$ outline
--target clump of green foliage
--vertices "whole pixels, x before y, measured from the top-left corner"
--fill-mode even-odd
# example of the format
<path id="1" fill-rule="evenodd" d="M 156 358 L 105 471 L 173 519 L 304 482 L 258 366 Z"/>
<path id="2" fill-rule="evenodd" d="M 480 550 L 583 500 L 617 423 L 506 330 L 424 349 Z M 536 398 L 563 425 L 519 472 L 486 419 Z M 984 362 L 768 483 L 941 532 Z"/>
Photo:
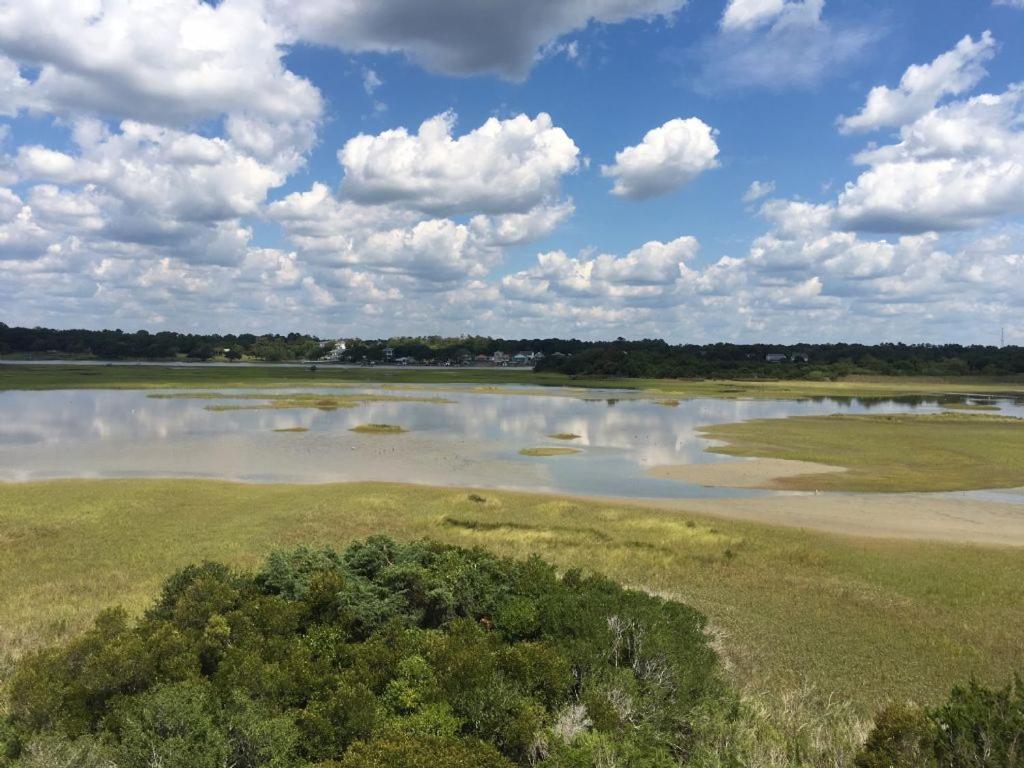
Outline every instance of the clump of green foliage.
<path id="1" fill-rule="evenodd" d="M 1024 682 L 1018 677 L 1005 688 L 993 690 L 973 682 L 967 686 L 954 688 L 946 703 L 936 708 L 923 708 L 912 705 L 891 705 L 879 713 L 864 748 L 856 758 L 856 768 L 982 768 L 995 767 L 1018 768 L 1024 765 Z"/>
<path id="2" fill-rule="evenodd" d="M 547 768 L 604 765 L 668 768 L 681 764 L 703 764 L 721 749 L 723 726 L 737 717 L 738 704 L 720 678 L 716 656 L 707 643 L 704 617 L 688 607 L 624 589 L 607 580 L 571 571 L 560 577 L 540 558 L 518 561 L 430 542 L 400 544 L 379 536 L 353 544 L 345 551 L 304 548 L 273 553 L 258 572 L 237 572 L 214 562 L 188 567 L 168 579 L 156 603 L 134 624 L 121 609 L 102 612 L 90 631 L 67 643 L 35 652 L 21 661 L 9 685 L 9 714 L 0 723 L 0 765 L 144 768 L 294 767 L 355 768 L 442 766 L 489 768 L 535 765 Z"/>
<path id="3" fill-rule="evenodd" d="M 397 425 L 377 423 L 367 423 L 351 428 L 351 432 L 374 434 L 398 434 L 405 433 L 407 430 Z"/>

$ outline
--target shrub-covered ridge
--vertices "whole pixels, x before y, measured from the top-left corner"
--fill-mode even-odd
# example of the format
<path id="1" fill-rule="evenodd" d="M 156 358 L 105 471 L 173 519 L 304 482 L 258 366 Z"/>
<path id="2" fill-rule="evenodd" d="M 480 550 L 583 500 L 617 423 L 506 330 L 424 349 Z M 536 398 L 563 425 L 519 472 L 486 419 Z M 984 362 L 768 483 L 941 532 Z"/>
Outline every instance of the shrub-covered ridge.
<path id="1" fill-rule="evenodd" d="M 721 750 L 720 725 L 735 717 L 737 703 L 720 680 L 716 658 L 705 638 L 703 617 L 687 607 L 623 589 L 606 580 L 570 572 L 561 577 L 537 558 L 522 562 L 427 542 L 404 544 L 373 537 L 342 552 L 306 548 L 274 553 L 256 573 L 237 573 L 215 562 L 189 567 L 169 578 L 154 606 L 135 624 L 119 609 L 101 613 L 92 629 L 70 643 L 38 652 L 24 659 L 9 686 L 10 713 L 2 729 L 7 764 L 187 768 L 326 766 L 334 768 L 425 766 L 666 766 L 704 763 Z"/>

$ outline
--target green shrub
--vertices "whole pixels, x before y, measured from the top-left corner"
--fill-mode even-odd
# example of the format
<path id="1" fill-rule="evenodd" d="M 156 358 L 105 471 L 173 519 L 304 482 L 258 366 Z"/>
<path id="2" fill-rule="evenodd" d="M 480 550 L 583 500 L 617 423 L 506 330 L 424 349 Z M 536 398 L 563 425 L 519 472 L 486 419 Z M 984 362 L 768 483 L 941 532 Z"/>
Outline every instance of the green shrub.
<path id="1" fill-rule="evenodd" d="M 1014 768 L 1024 765 L 1024 687 L 1019 677 L 1003 689 L 991 690 L 972 681 L 968 686 L 955 688 L 946 703 L 936 708 L 924 709 L 907 706 L 887 707 L 877 716 L 874 728 L 856 762 L 858 768 Z"/>
<path id="2" fill-rule="evenodd" d="M 863 750 L 856 759 L 856 768 L 899 768 L 903 766 L 919 766 L 925 768 L 936 765 L 931 747 L 934 741 L 933 726 L 923 709 L 912 705 L 890 705 L 879 712 L 875 719 L 874 727 L 868 738 Z"/>
<path id="3" fill-rule="evenodd" d="M 16 669 L 8 689 L 10 714 L 0 728 L 5 750 L 0 765 L 110 767 L 360 768 L 444 765 L 487 768 L 575 766 L 610 760 L 616 765 L 656 768 L 676 764 L 697 748 L 702 737 L 695 721 L 714 711 L 727 720 L 736 700 L 721 680 L 716 657 L 706 643 L 704 618 L 689 608 L 621 588 L 611 582 L 572 571 L 561 578 L 538 558 L 520 561 L 428 542 L 402 544 L 379 537 L 355 543 L 344 552 L 306 547 L 271 554 L 256 573 L 236 572 L 214 562 L 191 566 L 169 578 L 152 608 L 134 625 L 122 610 L 101 613 L 92 629 L 69 642 L 28 655 Z"/>

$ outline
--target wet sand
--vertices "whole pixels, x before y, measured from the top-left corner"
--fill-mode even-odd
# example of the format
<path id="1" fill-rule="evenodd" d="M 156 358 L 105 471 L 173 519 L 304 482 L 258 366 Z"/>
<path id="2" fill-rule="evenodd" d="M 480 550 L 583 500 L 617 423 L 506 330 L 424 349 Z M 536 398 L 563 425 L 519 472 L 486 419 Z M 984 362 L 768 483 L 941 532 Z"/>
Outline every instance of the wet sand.
<path id="1" fill-rule="evenodd" d="M 683 510 L 742 520 L 810 529 L 848 535 L 881 538 L 929 540 L 949 542 L 1024 546 L 1024 505 L 965 497 L 958 498 L 955 494 L 901 494 L 784 493 L 754 498 L 732 499 L 713 499 L 645 500 L 643 505 Z M 776 459 L 748 459 L 708 463 L 658 466 L 648 471 L 649 476 L 712 487 L 776 489 L 779 479 L 847 471 L 843 468 L 824 464 Z"/>
<path id="2" fill-rule="evenodd" d="M 1024 546 L 1024 505 L 956 497 L 950 494 L 781 494 L 764 497 L 741 499 L 686 499 L 670 500 L 654 499 L 614 500 L 629 505 L 656 508 L 861 537 L 1012 546 Z"/>
<path id="3" fill-rule="evenodd" d="M 774 489 L 778 487 L 776 481 L 786 478 L 829 473 L 845 472 L 845 468 L 817 463 L 778 459 L 761 458 L 754 459 L 705 463 L 657 466 L 647 472 L 648 476 L 711 487 L 752 488 Z"/>

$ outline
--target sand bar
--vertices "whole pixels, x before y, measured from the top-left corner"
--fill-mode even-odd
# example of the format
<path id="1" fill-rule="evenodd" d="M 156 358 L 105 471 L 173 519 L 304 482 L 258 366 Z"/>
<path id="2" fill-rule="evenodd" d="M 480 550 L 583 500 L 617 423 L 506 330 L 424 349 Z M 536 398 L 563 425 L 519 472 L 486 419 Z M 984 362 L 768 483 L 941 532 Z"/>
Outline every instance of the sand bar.
<path id="1" fill-rule="evenodd" d="M 785 478 L 829 473 L 846 472 L 844 468 L 818 463 L 766 458 L 690 464 L 657 466 L 647 472 L 648 476 L 713 487 L 752 488 L 776 489 L 776 481 Z"/>

